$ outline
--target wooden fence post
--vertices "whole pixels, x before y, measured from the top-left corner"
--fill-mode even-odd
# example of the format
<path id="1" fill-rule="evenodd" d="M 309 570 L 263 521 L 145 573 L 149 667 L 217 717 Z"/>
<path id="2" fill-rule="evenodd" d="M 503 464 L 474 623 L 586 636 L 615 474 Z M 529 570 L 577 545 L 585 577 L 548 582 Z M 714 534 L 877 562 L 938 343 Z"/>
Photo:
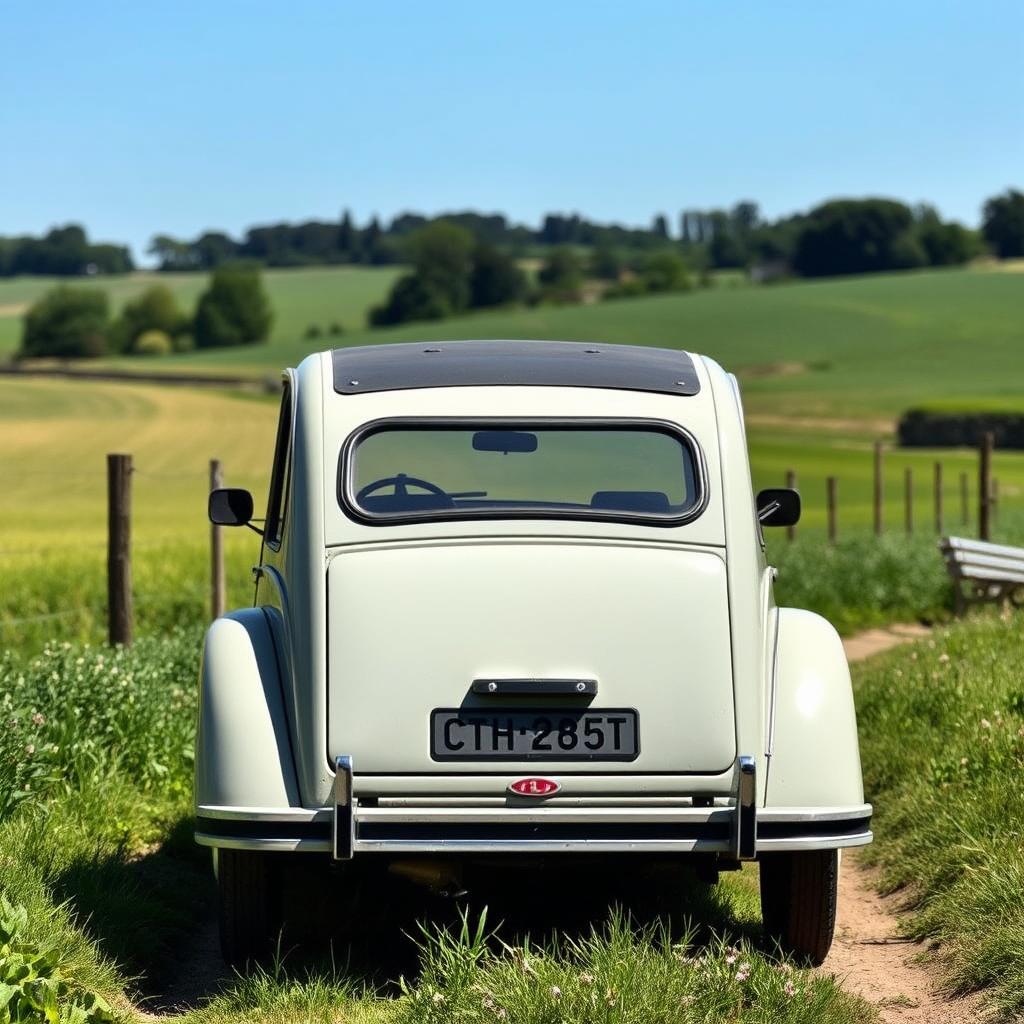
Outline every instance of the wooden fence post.
<path id="1" fill-rule="evenodd" d="M 833 476 L 829 476 L 826 481 L 827 491 L 827 502 L 828 536 L 829 543 L 835 544 L 837 536 L 837 479 Z"/>
<path id="2" fill-rule="evenodd" d="M 961 518 L 961 525 L 966 526 L 969 522 L 969 485 L 968 474 L 965 472 L 960 472 L 960 479 Z"/>
<path id="3" fill-rule="evenodd" d="M 985 432 L 982 438 L 979 455 L 979 538 L 984 541 L 989 541 L 991 534 L 991 463 L 994 438 L 992 432 Z"/>
<path id="4" fill-rule="evenodd" d="M 797 479 L 795 471 L 791 469 L 786 471 L 786 487 L 790 489 L 797 489 Z M 793 541 L 795 537 L 795 526 L 791 525 L 786 527 L 786 536 L 788 541 Z"/>
<path id="5" fill-rule="evenodd" d="M 226 602 L 226 583 L 222 527 L 211 523 L 211 618 L 216 619 L 224 614 Z M 210 479 L 210 491 L 223 487 L 223 474 L 220 460 L 214 459 L 209 463 Z"/>
<path id="6" fill-rule="evenodd" d="M 934 464 L 934 513 L 935 531 L 940 537 L 943 532 L 944 521 L 943 508 L 943 470 L 941 462 L 937 461 Z"/>
<path id="7" fill-rule="evenodd" d="M 108 495 L 108 556 L 107 560 L 108 594 L 108 638 L 111 645 L 131 645 L 133 636 L 132 568 L 131 563 L 131 490 L 132 456 L 128 454 L 107 454 Z"/>
<path id="8" fill-rule="evenodd" d="M 911 467 L 906 467 L 904 473 L 904 500 L 905 508 L 904 510 L 905 530 L 908 536 L 913 533 L 913 476 Z"/>
<path id="9" fill-rule="evenodd" d="M 876 535 L 881 535 L 883 531 L 883 482 L 882 459 L 882 442 L 877 440 L 874 444 L 874 492 L 873 496 L 874 510 L 874 531 Z"/>

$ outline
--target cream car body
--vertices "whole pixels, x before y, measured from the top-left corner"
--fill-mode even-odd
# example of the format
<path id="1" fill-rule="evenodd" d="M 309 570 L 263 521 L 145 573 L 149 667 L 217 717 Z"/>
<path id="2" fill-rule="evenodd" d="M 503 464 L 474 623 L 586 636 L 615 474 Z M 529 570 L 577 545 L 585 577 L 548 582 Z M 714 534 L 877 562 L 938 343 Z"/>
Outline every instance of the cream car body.
<path id="1" fill-rule="evenodd" d="M 840 639 L 828 622 L 809 612 L 775 607 L 752 487 L 737 380 L 708 358 L 663 350 L 539 342 L 461 342 L 386 346 L 312 355 L 288 372 L 255 605 L 214 621 L 204 643 L 196 769 L 196 840 L 220 850 L 269 852 L 344 861 L 415 854 L 455 860 L 501 853 L 556 857 L 576 853 L 697 855 L 720 867 L 782 851 L 822 851 L 869 843 L 871 808 L 864 801 L 850 678 Z M 670 523 L 630 514 L 439 516 L 374 521 L 353 508 L 349 464 L 365 431 L 395 422 L 473 426 L 656 424 L 693 445 L 700 506 Z M 434 710 L 520 706 L 522 699 L 472 690 L 477 680 L 562 685 L 578 679 L 597 689 L 587 700 L 529 697 L 530 706 L 634 710 L 638 750 L 622 760 L 438 760 L 431 725 Z M 550 780 L 558 791 L 539 799 L 519 797 L 509 787 L 526 776 Z"/>

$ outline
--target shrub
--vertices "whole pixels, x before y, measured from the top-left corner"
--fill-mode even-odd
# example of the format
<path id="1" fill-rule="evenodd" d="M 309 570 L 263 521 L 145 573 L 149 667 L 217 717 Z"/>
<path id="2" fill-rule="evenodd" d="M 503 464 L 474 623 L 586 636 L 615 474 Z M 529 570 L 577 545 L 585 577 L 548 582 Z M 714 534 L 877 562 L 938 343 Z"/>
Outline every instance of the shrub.
<path id="1" fill-rule="evenodd" d="M 985 433 L 993 433 L 996 446 L 1001 448 L 1024 449 L 1024 412 L 996 411 L 959 412 L 923 409 L 912 409 L 904 413 L 898 425 L 899 444 L 909 447 L 975 447 L 980 444 Z"/>
<path id="2" fill-rule="evenodd" d="M 344 328 L 338 321 L 332 321 L 328 328 L 328 334 L 333 337 L 337 337 L 344 334 Z"/>
<path id="3" fill-rule="evenodd" d="M 581 290 L 583 282 L 583 271 L 581 262 L 574 250 L 567 246 L 559 246 L 552 250 L 538 273 L 538 279 L 544 301 L 556 303 L 575 303 L 581 301 Z"/>
<path id="4" fill-rule="evenodd" d="M 139 355 L 150 355 L 155 356 L 166 355 L 173 351 L 173 345 L 171 337 L 164 331 L 157 329 L 149 329 L 138 335 L 132 346 L 132 352 Z"/>
<path id="5" fill-rule="evenodd" d="M 140 336 L 149 331 L 159 331 L 169 339 L 188 330 L 188 320 L 180 310 L 173 294 L 166 285 L 158 284 L 147 288 L 136 298 L 126 303 L 120 315 L 111 327 L 110 334 L 111 349 L 121 352 L 139 351 L 135 344 Z"/>
<path id="6" fill-rule="evenodd" d="M 641 267 L 641 279 L 648 292 L 675 292 L 689 290 L 692 286 L 687 266 L 679 255 L 669 249 L 647 256 Z"/>
<path id="7" fill-rule="evenodd" d="M 196 348 L 228 347 L 262 342 L 267 340 L 273 318 L 268 296 L 263 286 L 258 267 L 250 264 L 235 263 L 223 265 L 213 271 L 208 288 L 199 299 L 194 324 L 194 336 Z"/>
<path id="8" fill-rule="evenodd" d="M 374 326 L 384 326 L 419 320 L 437 320 L 449 315 L 453 311 L 444 295 L 417 274 L 409 274 L 397 279 L 386 301 L 381 305 L 372 308 L 369 315 L 370 323 Z"/>
<path id="9" fill-rule="evenodd" d="M 322 333 L 320 326 L 316 324 L 309 324 L 304 333 L 304 338 L 307 340 L 314 340 L 320 337 Z"/>
<path id="10" fill-rule="evenodd" d="M 109 313 L 109 304 L 107 294 L 96 289 L 59 286 L 46 293 L 30 307 L 24 319 L 20 357 L 96 357 L 105 353 Z"/>
<path id="11" fill-rule="evenodd" d="M 472 266 L 469 279 L 470 307 L 481 308 L 505 305 L 521 301 L 527 288 L 526 278 L 513 259 L 493 246 L 485 243 L 479 243 L 472 253 Z"/>

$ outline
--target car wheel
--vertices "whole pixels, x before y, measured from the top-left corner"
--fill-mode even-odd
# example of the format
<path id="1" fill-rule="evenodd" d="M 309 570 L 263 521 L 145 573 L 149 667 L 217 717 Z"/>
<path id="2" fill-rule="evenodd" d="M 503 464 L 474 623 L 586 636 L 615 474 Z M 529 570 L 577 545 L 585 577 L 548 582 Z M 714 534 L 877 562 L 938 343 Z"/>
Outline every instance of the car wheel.
<path id="1" fill-rule="evenodd" d="M 247 850 L 219 849 L 218 854 L 218 880 L 220 939 L 222 956 L 229 965 L 241 969 L 248 964 L 263 964 L 269 960 L 274 951 L 282 923 L 281 902 L 281 854 Z"/>
<path id="2" fill-rule="evenodd" d="M 838 887 L 838 852 L 834 850 L 792 851 L 763 854 L 759 857 L 760 871 L 760 890 L 763 924 L 766 936 L 780 947 L 782 952 L 802 963 L 820 965 L 826 958 L 833 939 Z"/>

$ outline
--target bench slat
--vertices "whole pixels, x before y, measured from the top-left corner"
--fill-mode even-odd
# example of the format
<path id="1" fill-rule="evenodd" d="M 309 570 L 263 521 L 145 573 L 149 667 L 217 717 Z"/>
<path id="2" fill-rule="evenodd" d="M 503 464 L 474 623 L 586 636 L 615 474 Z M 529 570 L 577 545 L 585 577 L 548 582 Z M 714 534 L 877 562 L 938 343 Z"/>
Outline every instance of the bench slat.
<path id="1" fill-rule="evenodd" d="M 943 551 L 954 550 L 975 552 L 985 555 L 1024 561 L 1024 548 L 996 544 L 968 538 L 952 537 L 942 539 L 941 546 Z"/>
<path id="2" fill-rule="evenodd" d="M 1012 573 L 1024 573 L 1024 559 L 1016 560 L 981 555 L 971 552 L 951 552 L 947 560 L 965 567 L 969 566 L 979 569 L 997 569 Z"/>

